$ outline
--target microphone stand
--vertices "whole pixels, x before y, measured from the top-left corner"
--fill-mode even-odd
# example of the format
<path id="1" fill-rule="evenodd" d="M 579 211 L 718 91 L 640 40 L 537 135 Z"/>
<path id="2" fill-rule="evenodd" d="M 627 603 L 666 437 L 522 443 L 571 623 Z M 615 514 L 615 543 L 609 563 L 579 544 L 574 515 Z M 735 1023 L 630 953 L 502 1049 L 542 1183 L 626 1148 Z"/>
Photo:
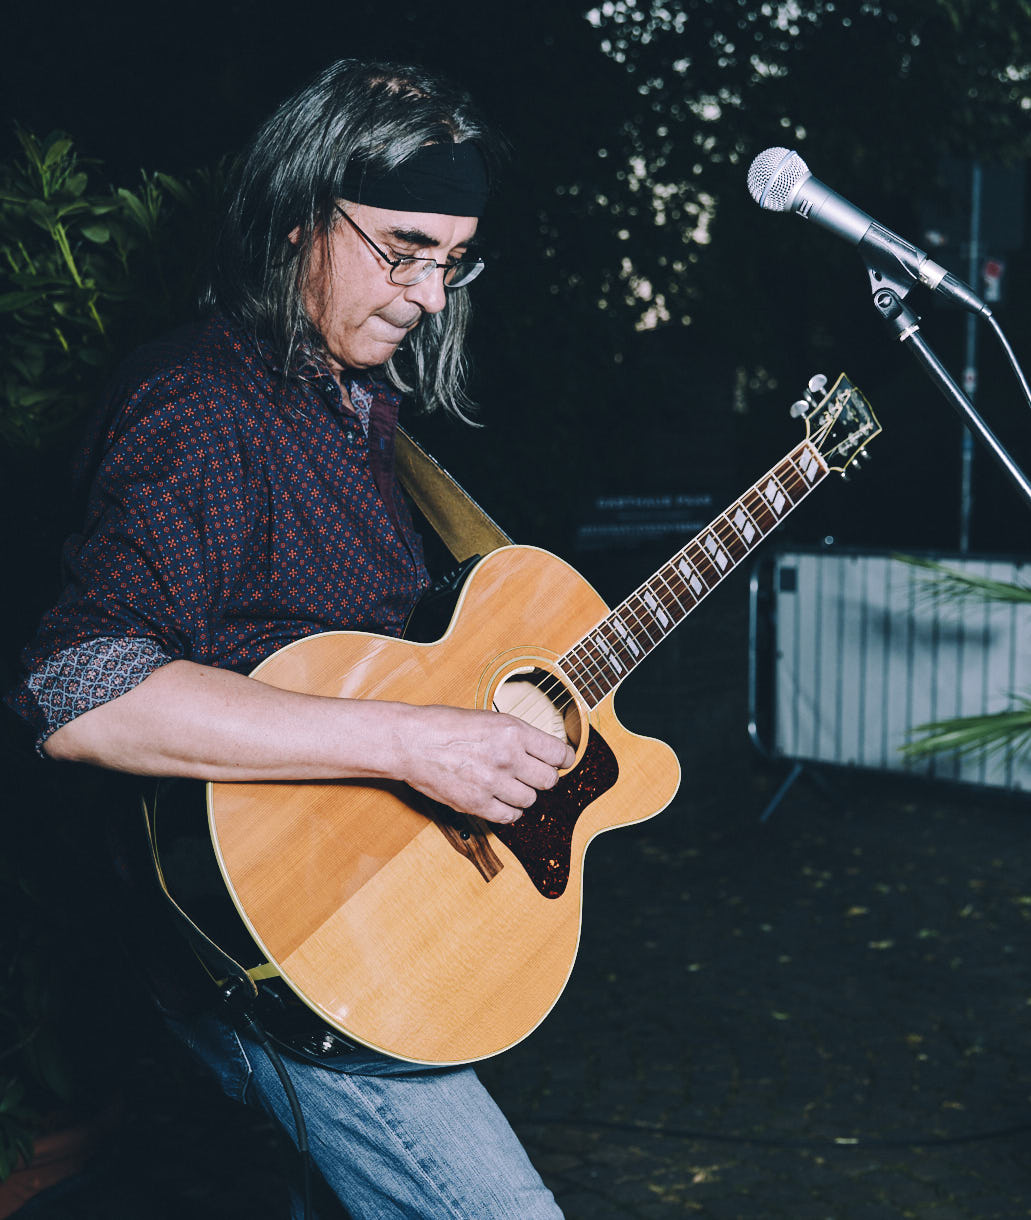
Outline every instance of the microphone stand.
<path id="1" fill-rule="evenodd" d="M 877 311 L 897 334 L 900 341 L 906 344 L 944 395 L 999 463 L 1022 494 L 1027 504 L 1031 508 L 1031 483 L 982 418 L 934 353 L 920 332 L 919 319 L 903 301 L 910 287 L 897 282 L 888 284 L 882 269 L 867 262 L 867 269 L 874 285 L 873 304 Z"/>

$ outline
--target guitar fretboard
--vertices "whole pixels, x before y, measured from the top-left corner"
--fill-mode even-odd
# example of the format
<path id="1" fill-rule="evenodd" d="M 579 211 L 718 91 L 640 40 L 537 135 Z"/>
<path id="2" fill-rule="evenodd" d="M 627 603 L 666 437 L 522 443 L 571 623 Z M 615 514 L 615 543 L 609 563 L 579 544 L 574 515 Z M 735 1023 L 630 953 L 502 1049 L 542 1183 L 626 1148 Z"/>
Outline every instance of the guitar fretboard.
<path id="1" fill-rule="evenodd" d="M 689 613 L 824 479 L 829 469 L 808 439 L 800 444 L 731 506 L 704 529 L 559 659 L 559 666 L 574 683 L 590 708 L 597 705 L 686 618 Z"/>

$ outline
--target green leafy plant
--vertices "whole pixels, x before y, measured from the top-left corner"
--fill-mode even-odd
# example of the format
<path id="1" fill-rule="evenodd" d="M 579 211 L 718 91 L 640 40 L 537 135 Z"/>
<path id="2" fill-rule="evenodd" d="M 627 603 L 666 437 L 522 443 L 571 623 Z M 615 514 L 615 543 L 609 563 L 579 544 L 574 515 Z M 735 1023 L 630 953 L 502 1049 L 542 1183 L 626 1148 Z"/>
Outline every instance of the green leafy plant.
<path id="1" fill-rule="evenodd" d="M 39 1122 L 39 1117 L 24 1104 L 24 1086 L 17 1077 L 0 1078 L 0 1182 L 10 1175 L 21 1161 L 28 1162 L 32 1156 L 35 1131 Z"/>
<path id="2" fill-rule="evenodd" d="M 56 473 L 64 463 L 52 450 L 71 437 L 117 362 L 136 344 L 190 318 L 223 178 L 222 167 L 177 179 L 161 173 L 143 173 L 134 189 L 91 185 L 102 177 L 98 164 L 79 158 L 69 137 L 59 132 L 43 138 L 18 130 L 19 154 L 0 164 L 0 441 L 6 449 L 2 490 L 9 517 L 39 542 L 66 487 Z M 113 966 L 97 948 L 84 913 L 96 908 L 101 799 L 79 775 L 73 798 L 59 777 L 35 759 L 13 732 L 0 733 L 0 763 L 5 776 L 4 843 L 0 862 L 0 1182 L 32 1154 L 34 1139 L 55 1122 L 73 1119 L 103 1101 L 118 1054 L 100 1018 L 84 1000 L 98 988 L 110 997 L 120 986 Z"/>
<path id="3" fill-rule="evenodd" d="M 5 966 L 5 977 L 0 986 L 0 1183 L 21 1163 L 32 1159 L 34 1139 L 43 1120 L 28 1095 L 39 1091 L 29 1079 L 33 1074 L 31 1064 L 40 1028 L 37 1005 L 33 1003 L 31 983 L 22 976 L 22 958 L 17 952 Z M 10 877 L 0 877 L 0 885 L 9 885 Z"/>
<path id="4" fill-rule="evenodd" d="M 32 1159 L 34 1133 L 39 1123 L 39 1116 L 24 1105 L 24 1089 L 20 1080 L 10 1077 L 5 1081 L 0 1079 L 0 1182 L 11 1175 L 21 1161 L 28 1161 Z"/>
<path id="5" fill-rule="evenodd" d="M 1010 696 L 1012 706 L 992 713 L 949 718 L 917 726 L 911 732 L 920 735 L 901 747 L 904 756 L 914 760 L 944 753 L 991 755 L 1004 750 L 1020 756 L 1031 748 L 1031 697 L 1015 693 Z M 1031 586 L 1018 581 L 1000 581 L 955 570 L 936 562 L 897 555 L 901 560 L 929 571 L 928 595 L 942 601 L 986 600 L 1010 604 L 1031 603 Z"/>
<path id="6" fill-rule="evenodd" d="M 137 189 L 91 189 L 90 176 L 98 165 L 78 157 L 70 137 L 57 131 L 44 139 L 18 129 L 21 156 L 0 165 L 0 366 L 0 438 L 18 446 L 38 448 L 65 432 L 93 400 L 105 376 L 130 346 L 188 315 L 222 177 L 221 167 L 180 180 L 158 172 L 143 172 Z"/>

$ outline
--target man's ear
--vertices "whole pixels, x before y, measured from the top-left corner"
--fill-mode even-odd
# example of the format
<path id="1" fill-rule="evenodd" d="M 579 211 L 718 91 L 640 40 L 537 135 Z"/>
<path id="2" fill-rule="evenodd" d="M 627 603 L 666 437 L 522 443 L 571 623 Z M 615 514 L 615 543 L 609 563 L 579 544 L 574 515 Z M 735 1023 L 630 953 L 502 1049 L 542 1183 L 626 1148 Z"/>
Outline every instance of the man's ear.
<path id="1" fill-rule="evenodd" d="M 297 226 L 288 233 L 288 240 L 292 245 L 297 246 L 301 239 L 301 226 Z"/>

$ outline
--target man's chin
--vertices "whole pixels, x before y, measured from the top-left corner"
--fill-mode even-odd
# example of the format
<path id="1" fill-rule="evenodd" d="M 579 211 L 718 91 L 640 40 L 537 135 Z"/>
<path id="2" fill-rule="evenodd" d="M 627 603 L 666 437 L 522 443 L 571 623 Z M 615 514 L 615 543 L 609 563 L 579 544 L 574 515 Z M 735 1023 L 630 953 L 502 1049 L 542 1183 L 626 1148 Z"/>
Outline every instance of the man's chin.
<path id="1" fill-rule="evenodd" d="M 333 362 L 344 368 L 356 370 L 371 370 L 386 364 L 396 352 L 401 343 L 379 342 L 363 344 L 360 348 L 347 352 L 343 352 L 338 356 L 333 357 Z"/>
<path id="2" fill-rule="evenodd" d="M 396 353 L 400 344 L 389 344 L 385 343 L 376 345 L 376 349 L 360 354 L 358 362 L 351 367 L 366 369 L 378 368 L 387 363 Z"/>

